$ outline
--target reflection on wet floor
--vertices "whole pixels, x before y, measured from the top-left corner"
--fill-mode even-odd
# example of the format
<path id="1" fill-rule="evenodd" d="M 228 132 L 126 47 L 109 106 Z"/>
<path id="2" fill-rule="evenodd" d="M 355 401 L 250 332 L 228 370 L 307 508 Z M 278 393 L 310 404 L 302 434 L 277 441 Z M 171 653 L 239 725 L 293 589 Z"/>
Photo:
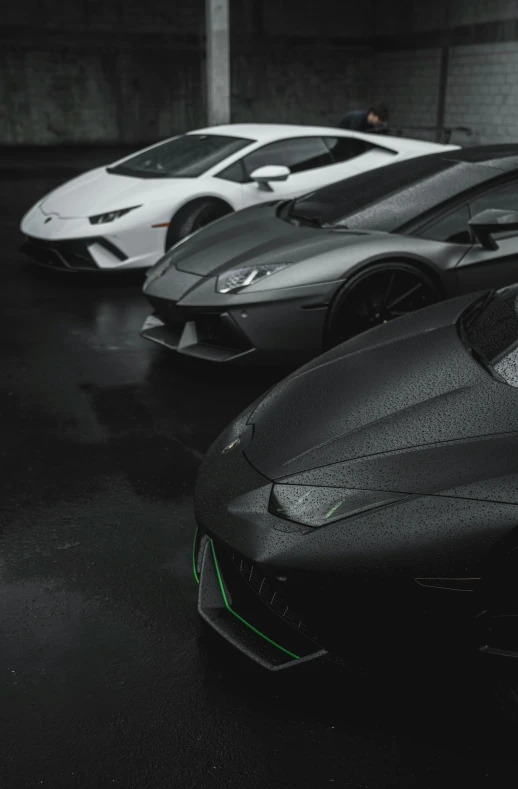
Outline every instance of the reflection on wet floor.
<path id="1" fill-rule="evenodd" d="M 504 786 L 516 765 L 512 692 L 502 678 L 484 678 L 474 666 L 416 667 L 415 676 L 397 674 L 386 658 L 391 646 L 380 644 L 379 670 L 364 677 L 355 664 L 315 666 L 286 675 L 265 673 L 203 630 L 196 619 L 196 589 L 191 577 L 190 551 L 194 526 L 191 497 L 199 460 L 222 428 L 282 375 L 282 371 L 219 367 L 179 358 L 139 338 L 138 331 L 149 306 L 141 294 L 142 275 L 81 277 L 26 266 L 18 253 L 17 221 L 26 208 L 57 183 L 52 177 L 4 184 L 1 283 L 2 310 L 0 399 L 3 482 L 0 547 L 0 690 L 4 728 L 0 744 L 3 787 L 61 787 L 75 786 L 182 787 L 289 789 L 297 787 L 434 787 L 480 785 Z"/>

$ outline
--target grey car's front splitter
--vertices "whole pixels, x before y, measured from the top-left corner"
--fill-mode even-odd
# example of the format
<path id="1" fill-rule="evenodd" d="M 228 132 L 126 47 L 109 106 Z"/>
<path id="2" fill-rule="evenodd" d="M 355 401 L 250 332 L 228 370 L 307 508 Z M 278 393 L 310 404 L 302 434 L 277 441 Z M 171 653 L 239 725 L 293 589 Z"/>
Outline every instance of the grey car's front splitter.
<path id="1" fill-rule="evenodd" d="M 187 321 L 179 328 L 166 325 L 157 315 L 152 314 L 144 322 L 140 334 L 143 338 L 181 354 L 202 359 L 209 361 L 222 362 L 237 361 L 254 354 L 254 348 L 239 352 L 205 344 L 200 341 L 195 321 Z"/>
<path id="2" fill-rule="evenodd" d="M 323 351 L 324 330 L 328 306 L 341 282 L 320 283 L 315 285 L 233 294 L 217 294 L 215 278 L 207 277 L 177 302 L 159 296 L 160 289 L 149 289 L 147 294 L 156 312 L 147 318 L 140 332 L 144 338 L 180 353 L 213 361 L 248 361 L 287 364 L 301 364 Z M 235 334 L 236 343 L 207 342 L 199 323 L 207 319 L 224 324 L 231 336 Z"/>

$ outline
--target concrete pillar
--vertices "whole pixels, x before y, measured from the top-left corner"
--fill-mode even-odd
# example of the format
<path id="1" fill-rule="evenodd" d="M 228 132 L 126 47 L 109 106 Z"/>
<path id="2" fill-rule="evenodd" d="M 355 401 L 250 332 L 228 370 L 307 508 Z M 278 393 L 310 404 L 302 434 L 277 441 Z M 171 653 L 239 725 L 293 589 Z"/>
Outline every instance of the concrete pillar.
<path id="1" fill-rule="evenodd" d="M 230 54 L 229 31 L 229 0 L 206 0 L 206 55 L 207 77 L 207 107 L 208 125 L 226 124 L 230 122 Z"/>

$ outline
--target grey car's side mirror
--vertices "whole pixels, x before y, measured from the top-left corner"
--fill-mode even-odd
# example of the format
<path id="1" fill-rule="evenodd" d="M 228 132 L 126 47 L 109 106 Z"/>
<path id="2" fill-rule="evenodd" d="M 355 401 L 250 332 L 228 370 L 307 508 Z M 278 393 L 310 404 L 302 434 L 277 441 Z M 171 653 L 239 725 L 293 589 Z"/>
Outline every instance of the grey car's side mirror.
<path id="1" fill-rule="evenodd" d="M 486 249 L 493 250 L 498 250 L 498 245 L 492 235 L 492 233 L 518 230 L 518 212 L 514 211 L 495 209 L 489 209 L 476 214 L 468 223 L 479 243 Z"/>
<path id="2" fill-rule="evenodd" d="M 286 181 L 291 173 L 290 169 L 286 166 L 274 165 L 266 165 L 253 171 L 250 175 L 251 180 L 255 181 L 260 187 L 269 191 L 273 191 L 269 183 L 270 182 L 277 182 Z"/>

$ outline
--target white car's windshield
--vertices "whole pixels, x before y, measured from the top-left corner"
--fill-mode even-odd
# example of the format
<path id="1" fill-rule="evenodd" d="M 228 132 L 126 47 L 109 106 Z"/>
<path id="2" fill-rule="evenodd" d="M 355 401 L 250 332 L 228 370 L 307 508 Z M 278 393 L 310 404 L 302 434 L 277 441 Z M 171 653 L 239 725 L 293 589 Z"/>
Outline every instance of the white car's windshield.
<path id="1" fill-rule="evenodd" d="M 202 135 L 188 134 L 165 142 L 147 151 L 141 152 L 120 164 L 107 168 L 110 173 L 146 178 L 193 178 L 201 175 L 228 157 L 243 148 L 252 144 L 255 140 L 219 135 Z"/>

